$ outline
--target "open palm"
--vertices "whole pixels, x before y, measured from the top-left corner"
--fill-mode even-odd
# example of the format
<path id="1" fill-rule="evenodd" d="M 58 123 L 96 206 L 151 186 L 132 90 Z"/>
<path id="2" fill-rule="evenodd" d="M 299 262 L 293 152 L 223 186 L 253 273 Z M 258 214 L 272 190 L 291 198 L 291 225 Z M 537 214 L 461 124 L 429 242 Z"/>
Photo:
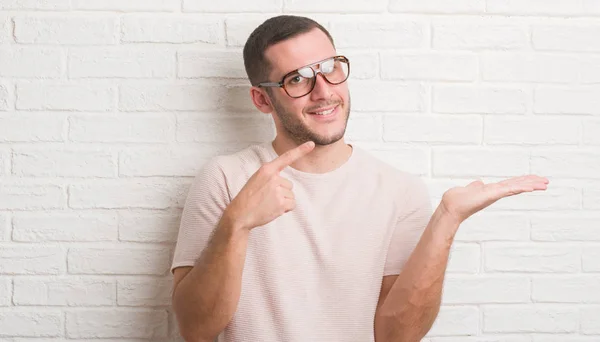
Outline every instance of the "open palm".
<path id="1" fill-rule="evenodd" d="M 511 196 L 527 192 L 531 192 L 541 190 L 546 190 L 549 182 L 546 178 L 534 175 L 527 175 L 508 179 L 495 183 L 484 184 L 482 181 L 475 181 L 464 187 L 456 187 L 449 190 L 444 193 L 440 205 L 442 209 L 455 218 L 461 223 L 469 217 L 479 211 L 489 206 L 502 198 Z"/>

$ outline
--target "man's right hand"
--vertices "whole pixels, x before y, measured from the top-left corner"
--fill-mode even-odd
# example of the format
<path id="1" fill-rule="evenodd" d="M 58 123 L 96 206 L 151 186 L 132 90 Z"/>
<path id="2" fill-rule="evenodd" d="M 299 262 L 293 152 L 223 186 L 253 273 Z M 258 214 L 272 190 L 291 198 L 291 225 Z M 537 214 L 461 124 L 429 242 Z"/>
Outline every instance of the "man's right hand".
<path id="1" fill-rule="evenodd" d="M 295 207 L 295 199 L 292 190 L 292 183 L 288 180 L 280 176 L 280 172 L 286 167 L 290 165 L 313 150 L 315 146 L 314 142 L 309 141 L 286 152 L 272 161 L 261 166 L 252 176 L 226 209 L 226 214 L 235 221 L 238 226 L 249 230 L 266 224 L 287 212 L 292 211 Z"/>

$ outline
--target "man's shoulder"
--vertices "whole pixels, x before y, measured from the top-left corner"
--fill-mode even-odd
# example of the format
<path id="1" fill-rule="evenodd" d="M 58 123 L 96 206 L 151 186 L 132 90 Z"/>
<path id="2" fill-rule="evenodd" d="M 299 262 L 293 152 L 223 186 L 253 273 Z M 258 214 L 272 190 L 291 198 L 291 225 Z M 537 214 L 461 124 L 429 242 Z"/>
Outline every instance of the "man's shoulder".
<path id="1" fill-rule="evenodd" d="M 233 151 L 217 154 L 212 157 L 204 164 L 203 169 L 208 169 L 219 170 L 226 176 L 233 174 L 248 173 L 252 174 L 263 164 L 268 161 L 271 157 L 266 147 L 266 143 L 255 143 L 253 144 Z"/>

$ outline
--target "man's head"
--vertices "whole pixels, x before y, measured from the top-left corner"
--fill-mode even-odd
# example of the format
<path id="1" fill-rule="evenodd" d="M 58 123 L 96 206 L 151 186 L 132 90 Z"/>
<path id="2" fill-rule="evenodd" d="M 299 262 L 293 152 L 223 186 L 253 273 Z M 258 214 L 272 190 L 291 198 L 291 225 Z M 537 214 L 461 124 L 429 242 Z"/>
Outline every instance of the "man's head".
<path id="1" fill-rule="evenodd" d="M 350 67 L 344 57 L 332 58 L 337 56 L 333 40 L 327 30 L 316 22 L 308 18 L 295 16 L 278 16 L 267 20 L 252 32 L 244 47 L 244 62 L 247 74 L 252 85 L 251 94 L 255 106 L 264 113 L 272 113 L 279 134 L 299 144 L 312 139 L 317 145 L 328 145 L 343 138 L 350 110 L 350 98 L 346 78 Z M 274 86 L 283 81 L 284 87 Z M 330 108 L 335 110 L 329 113 Z"/>

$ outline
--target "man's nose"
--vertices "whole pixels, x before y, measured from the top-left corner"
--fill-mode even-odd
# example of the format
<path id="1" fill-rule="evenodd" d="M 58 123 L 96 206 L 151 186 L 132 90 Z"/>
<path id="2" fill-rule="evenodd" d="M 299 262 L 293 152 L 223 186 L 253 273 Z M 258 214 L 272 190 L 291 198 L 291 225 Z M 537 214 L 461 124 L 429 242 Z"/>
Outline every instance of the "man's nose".
<path id="1" fill-rule="evenodd" d="M 315 84 L 313 89 L 311 93 L 311 100 L 328 99 L 331 97 L 331 85 L 325 80 L 325 76 L 321 73 L 317 73 L 315 77 Z"/>

